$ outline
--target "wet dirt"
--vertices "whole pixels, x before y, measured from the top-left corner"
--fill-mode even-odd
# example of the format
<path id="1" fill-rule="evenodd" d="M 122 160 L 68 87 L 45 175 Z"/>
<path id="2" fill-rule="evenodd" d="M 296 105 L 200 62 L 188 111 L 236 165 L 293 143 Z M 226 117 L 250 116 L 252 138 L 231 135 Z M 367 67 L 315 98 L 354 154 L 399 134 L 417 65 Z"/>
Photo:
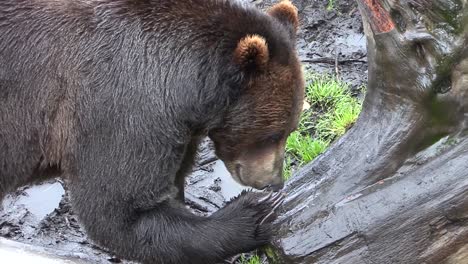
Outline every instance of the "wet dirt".
<path id="1" fill-rule="evenodd" d="M 38 185 L 22 187 L 14 193 L 7 195 L 2 204 L 3 208 L 0 212 L 0 236 L 8 239 L 42 247 L 53 254 L 65 257 L 69 259 L 78 259 L 90 263 L 134 263 L 116 258 L 109 252 L 95 244 L 87 238 L 86 234 L 72 208 L 68 192 L 64 189 L 65 185 L 59 179 L 48 181 Z M 186 182 L 186 205 L 196 213 L 202 215 L 209 215 L 225 205 L 226 201 L 239 194 L 242 190 L 247 188 L 234 181 L 222 162 L 215 157 L 211 141 L 207 139 L 200 145 L 193 172 Z M 9 256 L 0 252 L 0 264 Z M 0 244 L 0 249 L 5 247 Z"/>
<path id="2" fill-rule="evenodd" d="M 352 91 L 357 95 L 359 95 L 361 87 L 367 83 L 367 62 L 366 39 L 364 35 L 361 17 L 355 1 L 343 0 L 338 0 L 334 1 L 333 8 L 328 8 L 330 0 L 292 0 L 299 12 L 301 25 L 298 32 L 297 45 L 299 55 L 306 68 L 315 72 L 322 73 L 336 74 L 343 80 L 351 84 Z M 277 2 L 273 0 L 254 0 L 253 2 L 258 6 L 263 9 L 267 8 Z"/>
<path id="3" fill-rule="evenodd" d="M 13 240 L 55 251 L 54 254 L 83 260 L 89 263 L 132 263 L 117 258 L 88 239 L 85 233 L 72 209 L 67 191 L 60 180 L 52 180 L 36 186 L 26 186 L 7 196 L 2 203 L 4 208 L 0 210 L 0 236 Z M 366 43 L 359 13 L 355 1 L 337 0 L 332 10 L 327 10 L 328 0 L 293 0 L 299 10 L 301 21 L 301 28 L 298 34 L 298 43 L 299 55 L 306 68 L 316 72 L 336 74 L 345 81 L 350 83 L 352 91 L 359 97 L 360 88 L 367 83 Z M 235 196 L 244 188 L 236 183 L 230 176 L 221 161 L 216 159 L 211 142 L 207 140 L 201 144 L 192 175 L 186 180 L 186 203 L 194 212 L 204 215 L 208 215 L 222 207 L 226 201 Z M 260 8 L 265 9 L 277 1 L 265 0 L 255 0 L 251 2 Z M 0 262 L 4 263 L 5 254 L 0 253 Z"/>

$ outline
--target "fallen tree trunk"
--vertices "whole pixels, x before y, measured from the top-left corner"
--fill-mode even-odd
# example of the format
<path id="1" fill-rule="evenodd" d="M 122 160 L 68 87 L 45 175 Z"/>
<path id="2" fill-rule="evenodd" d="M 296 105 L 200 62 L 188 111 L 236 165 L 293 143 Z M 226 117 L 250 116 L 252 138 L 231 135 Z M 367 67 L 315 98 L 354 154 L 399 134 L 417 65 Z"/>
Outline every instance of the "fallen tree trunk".
<path id="1" fill-rule="evenodd" d="M 269 254 L 273 263 L 322 263 L 326 264 L 397 263 L 411 264 L 430 263 L 468 263 L 468 65 L 467 24 L 468 4 L 466 0 L 357 0 L 362 15 L 368 46 L 369 76 L 368 90 L 361 115 L 352 129 L 321 156 L 298 172 L 286 186 L 287 197 L 277 224 L 278 233 Z"/>

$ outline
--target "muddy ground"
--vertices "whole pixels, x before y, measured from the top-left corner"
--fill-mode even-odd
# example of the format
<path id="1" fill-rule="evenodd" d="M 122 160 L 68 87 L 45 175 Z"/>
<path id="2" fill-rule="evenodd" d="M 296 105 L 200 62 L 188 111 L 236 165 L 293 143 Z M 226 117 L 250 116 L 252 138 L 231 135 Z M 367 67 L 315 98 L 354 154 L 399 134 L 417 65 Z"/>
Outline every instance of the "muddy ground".
<path id="1" fill-rule="evenodd" d="M 65 255 L 78 258 L 90 263 L 131 263 L 117 259 L 88 239 L 71 207 L 69 197 L 60 180 L 54 180 L 38 186 L 27 186 L 8 196 L 3 203 L 4 210 L 0 210 L 0 236 L 22 242 L 43 247 L 55 254 Z M 365 39 L 359 13 L 355 2 L 347 0 L 336 0 L 332 10 L 327 10 L 328 0 L 293 0 L 299 10 L 302 23 L 298 39 L 299 56 L 307 68 L 317 72 L 325 72 L 339 75 L 344 80 L 351 83 L 351 90 L 359 96 L 360 87 L 367 82 L 367 71 Z M 226 200 L 239 193 L 242 188 L 233 182 L 222 163 L 214 156 L 210 142 L 202 143 L 193 173 L 187 181 L 186 197 L 188 206 L 198 213 L 207 215 L 223 206 Z M 267 0 L 254 0 L 252 3 L 263 9 L 268 7 L 275 1 Z"/>

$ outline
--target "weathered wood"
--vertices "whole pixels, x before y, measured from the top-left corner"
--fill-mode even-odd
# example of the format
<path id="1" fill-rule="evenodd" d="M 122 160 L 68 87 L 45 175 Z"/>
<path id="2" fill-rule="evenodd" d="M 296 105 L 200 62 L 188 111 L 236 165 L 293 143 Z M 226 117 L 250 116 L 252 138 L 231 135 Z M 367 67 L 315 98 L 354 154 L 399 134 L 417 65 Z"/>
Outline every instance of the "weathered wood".
<path id="1" fill-rule="evenodd" d="M 278 232 L 270 254 L 276 263 L 322 263 L 326 264 L 397 263 L 413 264 L 428 263 L 468 263 L 468 71 L 467 20 L 468 8 L 466 0 L 357 0 L 363 17 L 368 45 L 369 77 L 368 90 L 361 115 L 353 128 L 324 154 L 297 173 L 286 186 L 287 198 L 277 225 Z"/>

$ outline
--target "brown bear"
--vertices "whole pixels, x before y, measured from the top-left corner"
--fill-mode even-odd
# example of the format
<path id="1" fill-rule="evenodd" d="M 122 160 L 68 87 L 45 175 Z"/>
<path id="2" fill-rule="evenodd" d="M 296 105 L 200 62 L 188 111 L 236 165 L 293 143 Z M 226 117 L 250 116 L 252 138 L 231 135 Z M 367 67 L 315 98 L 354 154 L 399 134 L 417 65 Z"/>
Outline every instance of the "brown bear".
<path id="1" fill-rule="evenodd" d="M 304 84 L 300 64 L 295 49 L 295 37 L 298 24 L 297 9 L 287 0 L 270 8 L 266 13 L 235 1 L 221 0 L 3 0 L 0 6 L 0 197 L 18 186 L 49 177 L 61 176 L 67 180 L 74 208 L 90 237 L 122 258 L 148 263 L 214 263 L 241 252 L 246 252 L 268 243 L 272 233 L 271 226 L 280 197 L 270 192 L 245 192 L 208 218 L 194 215 L 183 204 L 184 178 L 190 170 L 199 139 L 207 135 L 214 141 L 217 154 L 237 181 L 256 188 L 278 190 L 282 185 L 282 168 L 286 138 L 296 127 L 303 102 Z"/>

